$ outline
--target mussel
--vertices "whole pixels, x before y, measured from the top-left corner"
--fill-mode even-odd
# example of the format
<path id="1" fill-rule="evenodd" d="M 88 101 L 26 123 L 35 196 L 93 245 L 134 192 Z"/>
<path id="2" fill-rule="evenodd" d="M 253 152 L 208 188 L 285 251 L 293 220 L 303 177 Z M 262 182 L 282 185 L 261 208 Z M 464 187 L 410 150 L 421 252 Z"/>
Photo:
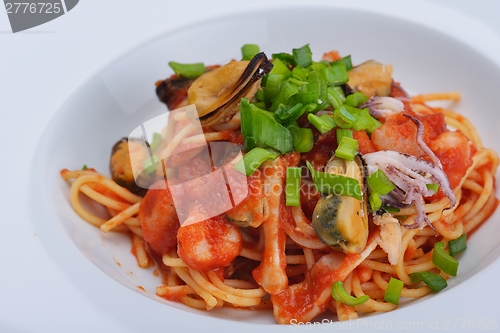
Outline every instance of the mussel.
<path id="1" fill-rule="evenodd" d="M 136 194 L 143 196 L 145 195 L 150 184 L 154 182 L 156 176 L 154 173 L 149 175 L 143 173 L 138 176 L 134 176 L 134 169 L 139 170 L 143 168 L 143 161 L 149 157 L 147 149 L 147 143 L 139 139 L 127 138 L 122 138 L 113 146 L 110 158 L 110 164 L 109 166 L 112 179 L 119 185 L 124 187 Z"/>
<path id="2" fill-rule="evenodd" d="M 238 104 L 242 97 L 253 98 L 260 85 L 260 79 L 272 69 L 272 65 L 265 54 L 262 52 L 253 57 L 250 61 L 232 61 L 221 67 L 209 71 L 200 76 L 190 87 L 188 91 L 188 104 L 195 104 L 197 109 L 197 116 L 200 120 L 201 126 L 210 126 L 230 121 L 233 116 L 238 112 Z"/>
<path id="3" fill-rule="evenodd" d="M 327 161 L 324 172 L 337 174 L 357 179 L 360 184 L 361 190 L 363 194 L 363 199 L 359 200 L 349 196 L 339 195 L 334 193 L 326 196 L 322 196 L 318 201 L 313 212 L 312 219 L 312 225 L 319 239 L 328 246 L 339 249 L 348 254 L 355 253 L 360 253 L 366 246 L 368 235 L 368 215 L 365 180 L 366 170 L 362 158 L 358 154 L 353 161 L 349 161 L 337 158 L 334 156 Z"/>
<path id="4" fill-rule="evenodd" d="M 166 104 L 169 110 L 174 110 L 183 106 L 187 101 L 187 93 L 190 87 L 195 80 L 195 79 L 186 78 L 182 77 L 173 77 L 160 81 L 156 82 L 156 93 L 158 97 L 162 102 Z"/>
<path id="5" fill-rule="evenodd" d="M 392 84 L 392 66 L 388 65 L 384 65 L 374 60 L 369 60 L 355 67 L 348 72 L 349 79 L 348 84 L 353 90 L 362 92 L 369 98 L 376 96 L 389 96 Z"/>

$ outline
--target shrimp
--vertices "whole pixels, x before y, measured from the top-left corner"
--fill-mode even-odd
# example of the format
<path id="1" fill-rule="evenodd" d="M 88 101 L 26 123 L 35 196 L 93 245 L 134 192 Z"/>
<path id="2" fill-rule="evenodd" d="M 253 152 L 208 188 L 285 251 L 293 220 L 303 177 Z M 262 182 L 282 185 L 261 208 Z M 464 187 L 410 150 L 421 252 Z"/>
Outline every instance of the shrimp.
<path id="1" fill-rule="evenodd" d="M 177 246 L 178 255 L 190 268 L 201 271 L 206 271 L 212 269 L 229 265 L 240 253 L 243 245 L 242 236 L 238 227 L 230 223 L 224 215 L 210 216 L 210 207 L 198 206 L 200 200 L 210 195 L 214 196 L 223 189 L 218 188 L 214 189 L 220 182 L 220 177 L 211 173 L 212 169 L 210 165 L 201 158 L 193 158 L 189 165 L 179 169 L 178 178 L 172 177 L 167 181 L 158 181 L 148 191 L 141 204 L 138 217 L 144 234 L 144 238 L 150 249 L 160 255 L 167 254 Z M 175 205 L 174 196 L 179 196 L 179 191 L 192 193 L 190 195 L 186 195 L 180 205 Z M 207 175 L 214 175 L 214 177 L 202 177 Z M 185 187 L 175 187 L 179 184 Z"/>
<path id="2" fill-rule="evenodd" d="M 226 218 L 222 215 L 206 219 L 202 221 L 180 227 L 179 219 L 177 215 L 171 193 L 167 184 L 163 181 L 159 181 L 149 189 L 141 204 L 138 217 L 143 231 L 144 238 L 150 249 L 160 255 L 168 253 L 177 247 L 178 255 L 189 267 L 200 271 L 204 271 L 229 265 L 241 251 L 243 242 L 239 228 L 229 223 Z"/>
<path id="3" fill-rule="evenodd" d="M 460 184 L 468 169 L 473 164 L 472 155 L 474 149 L 466 136 L 462 132 L 456 131 L 457 132 L 448 131 L 441 134 L 429 144 L 429 148 L 435 153 L 437 157 L 442 163 L 444 172 L 447 174 L 451 188 L 454 188 Z"/>
<path id="4" fill-rule="evenodd" d="M 227 218 L 223 215 L 219 215 L 194 224 L 184 225 L 179 228 L 177 235 L 178 247 L 177 251 L 180 258 L 191 268 L 200 271 L 204 271 L 227 266 L 240 254 L 243 244 L 243 239 L 238 227 L 228 222 Z"/>
<path id="5" fill-rule="evenodd" d="M 442 113 L 437 113 L 422 115 L 417 115 L 412 112 L 405 112 L 416 118 L 422 123 L 424 128 L 422 139 L 441 162 L 443 170 L 447 176 L 452 189 L 456 187 L 464 176 L 467 170 L 472 164 L 472 159 L 473 149 L 467 137 L 461 131 L 450 131 L 446 128 L 446 124 Z M 392 150 L 424 158 L 428 155 L 421 148 L 418 143 L 417 136 L 417 126 L 408 118 L 404 116 L 403 112 L 387 118 L 384 124 L 372 133 L 372 140 L 376 150 Z"/>
<path id="6" fill-rule="evenodd" d="M 427 145 L 434 140 L 442 133 L 447 131 L 444 116 L 440 113 L 425 115 L 417 115 L 412 112 L 401 112 L 394 115 L 388 115 L 383 125 L 374 131 L 371 138 L 376 150 L 392 150 L 403 153 L 420 157 L 426 156 L 424 152 L 420 147 L 417 141 L 417 126 L 408 118 L 404 116 L 404 113 L 409 114 L 421 121 L 424 127 L 423 140 Z"/>
<path id="7" fill-rule="evenodd" d="M 138 216 L 143 233 L 144 239 L 150 249 L 159 254 L 163 254 L 167 253 L 176 247 L 177 243 L 177 231 L 180 225 L 179 220 L 174 205 L 171 193 L 168 186 L 165 181 L 158 181 L 150 187 L 140 205 Z"/>

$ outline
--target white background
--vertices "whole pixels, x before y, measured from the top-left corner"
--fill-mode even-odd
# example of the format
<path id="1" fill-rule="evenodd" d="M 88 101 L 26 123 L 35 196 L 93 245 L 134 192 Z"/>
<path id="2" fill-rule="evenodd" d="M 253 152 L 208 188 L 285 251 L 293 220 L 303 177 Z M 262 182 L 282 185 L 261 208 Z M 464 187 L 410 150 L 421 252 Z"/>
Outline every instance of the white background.
<path id="1" fill-rule="evenodd" d="M 264 3 L 301 3 L 305 1 L 288 1 L 254 0 L 250 1 L 124 0 L 82 0 L 74 9 L 58 19 L 23 32 L 12 34 L 5 10 L 0 9 L 0 157 L 0 199 L 2 216 L 0 223 L 0 332 L 172 332 L 188 331 L 195 328 L 211 331 L 229 330 L 233 323 L 227 322 L 223 330 L 218 320 L 211 323 L 215 326 L 198 327 L 195 316 L 185 318 L 170 315 L 165 306 L 130 291 L 100 271 L 68 244 L 62 233 L 54 235 L 41 234 L 29 212 L 27 195 L 32 190 L 27 180 L 31 170 L 36 167 L 32 161 L 37 142 L 50 119 L 67 96 L 91 73 L 112 59 L 144 40 L 173 28 L 186 20 L 200 19 L 246 7 L 251 8 Z M 432 328 L 445 329 L 445 320 L 474 320 L 476 327 L 479 319 L 500 321 L 498 306 L 498 291 L 484 286 L 497 286 L 500 263 L 498 259 L 494 264 L 456 288 L 457 293 L 442 294 L 440 301 L 443 306 L 429 314 L 419 313 L 413 317 L 407 313 L 398 319 L 402 322 L 421 321 L 425 323 L 424 332 L 430 319 Z M 382 8 L 400 11 L 402 16 L 407 16 L 421 5 L 450 6 L 454 11 L 495 34 L 500 36 L 500 22 L 497 1 L 472 0 L 418 1 L 352 1 L 339 2 L 371 6 L 375 2 Z M 55 264 L 40 241 L 41 237 L 52 238 L 68 251 L 66 268 Z M 481 50 L 500 60 L 499 44 Z M 472 43 L 483 36 L 464 36 Z M 461 30 L 467 35 L 467 26 L 448 27 Z M 430 13 L 429 24 L 434 19 Z M 455 298 L 458 292 L 462 299 Z"/>

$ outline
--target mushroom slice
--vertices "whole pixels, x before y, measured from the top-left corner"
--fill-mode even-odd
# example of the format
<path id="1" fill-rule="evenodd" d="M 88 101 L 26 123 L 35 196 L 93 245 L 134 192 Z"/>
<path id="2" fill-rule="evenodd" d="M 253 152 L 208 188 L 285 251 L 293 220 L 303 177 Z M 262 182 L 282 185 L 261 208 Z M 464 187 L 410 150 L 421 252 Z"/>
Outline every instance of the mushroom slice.
<path id="1" fill-rule="evenodd" d="M 359 200 L 351 197 L 334 194 L 330 194 L 324 197 L 320 198 L 315 207 L 312 218 L 312 225 L 318 237 L 322 242 L 331 247 L 340 249 L 346 254 L 359 253 L 365 248 L 369 232 L 367 203 L 365 191 L 365 177 L 366 171 L 361 157 L 357 156 L 354 161 L 347 161 L 333 157 L 327 163 L 325 167 L 325 172 L 337 174 L 357 179 L 360 184 L 361 190 L 363 194 L 363 199 Z"/>
<path id="2" fill-rule="evenodd" d="M 210 126 L 230 121 L 233 116 L 238 112 L 238 105 L 242 97 L 252 98 L 259 88 L 261 78 L 272 70 L 272 65 L 265 54 L 262 52 L 253 57 L 250 61 L 233 61 L 219 68 L 207 72 L 200 76 L 190 87 L 188 91 L 188 103 L 196 105 L 198 117 L 202 126 Z"/>

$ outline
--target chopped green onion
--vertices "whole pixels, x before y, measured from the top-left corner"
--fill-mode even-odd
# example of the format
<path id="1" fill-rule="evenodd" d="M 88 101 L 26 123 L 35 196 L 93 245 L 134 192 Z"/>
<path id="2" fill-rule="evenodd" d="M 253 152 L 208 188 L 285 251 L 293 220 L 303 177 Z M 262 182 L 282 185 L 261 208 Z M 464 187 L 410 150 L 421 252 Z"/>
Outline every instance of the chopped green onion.
<path id="1" fill-rule="evenodd" d="M 285 76 L 282 74 L 268 74 L 267 77 L 265 89 L 265 100 L 269 102 L 273 100 L 279 92 L 283 82 L 285 80 Z"/>
<path id="2" fill-rule="evenodd" d="M 369 134 L 373 133 L 373 131 L 374 131 L 381 126 L 383 125 L 376 119 L 372 117 L 372 118 L 374 125 L 372 127 L 366 128 L 366 132 Z"/>
<path id="3" fill-rule="evenodd" d="M 345 66 L 341 64 L 335 64 L 335 65 L 323 69 L 321 73 L 323 74 L 328 85 L 333 85 L 338 86 L 347 83 L 349 79 Z"/>
<path id="4" fill-rule="evenodd" d="M 374 127 L 376 125 L 375 120 L 375 118 L 370 115 L 369 110 L 368 108 L 360 109 L 347 104 L 343 105 L 347 111 L 357 119 L 352 123 L 352 128 L 357 131 L 358 130 L 366 130 L 366 129 Z"/>
<path id="5" fill-rule="evenodd" d="M 260 89 L 256 92 L 255 97 L 257 100 L 262 102 L 265 101 L 265 91 L 264 89 Z"/>
<path id="6" fill-rule="evenodd" d="M 308 103 L 310 104 L 306 104 L 304 108 L 305 110 L 305 112 L 304 113 L 308 114 L 314 112 L 316 110 L 317 104 L 313 103 Z"/>
<path id="7" fill-rule="evenodd" d="M 286 198 L 286 206 L 300 206 L 300 198 L 301 176 L 301 168 L 295 167 L 288 167 L 286 173 L 286 192 L 285 190 Z"/>
<path id="8" fill-rule="evenodd" d="M 393 213 L 399 213 L 400 211 L 400 209 L 396 207 L 386 206 L 388 205 L 382 205 L 382 209 L 386 211 L 386 212 Z"/>
<path id="9" fill-rule="evenodd" d="M 152 141 L 150 145 L 150 147 L 151 151 L 155 151 L 159 146 L 161 142 L 162 138 L 160 134 L 155 132 L 153 135 Z"/>
<path id="10" fill-rule="evenodd" d="M 156 165 L 160 160 L 160 159 L 157 155 L 153 155 L 145 160 L 144 160 L 143 164 L 144 172 L 148 175 L 149 175 L 156 171 Z"/>
<path id="11" fill-rule="evenodd" d="M 430 288 L 432 292 L 436 293 L 447 287 L 447 282 L 441 275 L 430 272 L 419 272 L 417 273 L 413 273 L 409 275 L 412 281 L 412 282 L 416 283 L 422 281 Z"/>
<path id="12" fill-rule="evenodd" d="M 395 216 L 395 218 L 399 220 L 399 221 L 403 223 L 409 216 L 407 215 L 398 215 L 400 216 Z"/>
<path id="13" fill-rule="evenodd" d="M 329 67 L 329 63 L 324 61 L 316 62 L 313 61 L 312 65 L 308 67 L 314 71 L 322 71 L 328 67 Z"/>
<path id="14" fill-rule="evenodd" d="M 280 60 L 281 59 L 277 59 L 273 61 L 273 67 L 269 74 L 280 74 L 285 76 L 285 78 L 287 78 L 291 76 L 291 72 L 287 65 Z"/>
<path id="15" fill-rule="evenodd" d="M 322 74 L 318 71 L 314 71 L 309 74 L 308 81 L 308 87 L 311 87 L 313 84 L 317 84 L 317 98 L 314 102 L 319 105 L 318 106 L 316 110 L 322 110 L 326 109 L 329 105 L 329 104 L 327 96 L 327 87 L 326 82 Z M 312 78 L 313 81 L 309 80 Z"/>
<path id="16" fill-rule="evenodd" d="M 298 86 L 303 86 L 308 84 L 309 83 L 301 80 L 298 80 L 298 79 L 294 77 L 291 77 L 287 79 L 288 81 L 293 83 L 297 85 Z"/>
<path id="17" fill-rule="evenodd" d="M 324 123 L 328 124 L 328 126 L 333 126 L 332 129 L 335 125 L 335 123 L 331 117 L 327 114 L 323 114 L 318 117 L 323 120 Z"/>
<path id="18" fill-rule="evenodd" d="M 352 65 L 351 56 L 349 55 L 342 58 L 331 63 L 332 66 L 338 64 L 342 64 L 345 66 L 346 70 L 347 71 L 351 70 L 353 66 Z"/>
<path id="19" fill-rule="evenodd" d="M 346 96 L 345 98 L 345 94 L 342 88 L 343 87 L 337 86 L 333 87 L 328 87 L 331 89 L 335 90 L 339 95 L 343 103 L 344 101 L 345 103 Z"/>
<path id="20" fill-rule="evenodd" d="M 196 78 L 200 76 L 206 71 L 206 67 L 203 63 L 183 64 L 171 61 L 169 65 L 174 71 L 177 76 L 181 76 L 187 78 Z"/>
<path id="21" fill-rule="evenodd" d="M 289 81 L 285 81 L 275 98 L 270 109 L 270 111 L 274 112 L 280 104 L 287 104 L 288 100 L 299 92 L 297 85 Z"/>
<path id="22" fill-rule="evenodd" d="M 326 114 L 319 116 L 313 115 L 315 114 L 310 113 L 309 115 L 308 113 L 308 119 L 311 124 L 323 134 L 331 130 L 335 127 L 335 123 L 333 119 L 331 117 Z"/>
<path id="23" fill-rule="evenodd" d="M 241 47 L 242 56 L 242 60 L 251 60 L 254 56 L 260 52 L 260 49 L 258 45 L 254 44 L 246 44 Z"/>
<path id="24" fill-rule="evenodd" d="M 266 108 L 266 106 L 265 102 L 257 102 L 253 103 L 253 105 L 263 110 L 267 109 Z"/>
<path id="25" fill-rule="evenodd" d="M 468 235 L 464 234 L 459 237 L 455 239 L 448 242 L 448 246 L 450 255 L 453 256 L 456 254 L 463 252 L 467 247 L 466 240 Z"/>
<path id="26" fill-rule="evenodd" d="M 343 101 L 342 97 L 338 91 L 337 90 L 330 87 L 328 87 L 327 90 L 327 98 L 332 107 L 335 109 L 339 108 L 343 103 Z"/>
<path id="27" fill-rule="evenodd" d="M 439 184 L 435 183 L 431 184 L 426 184 L 426 187 L 430 190 L 431 190 L 435 193 L 437 193 L 439 188 Z"/>
<path id="28" fill-rule="evenodd" d="M 337 301 L 349 306 L 353 306 L 361 304 L 366 302 L 370 299 L 368 295 L 364 295 L 360 297 L 354 297 L 347 292 L 344 287 L 343 282 L 338 281 L 333 284 L 332 289 L 332 297 Z"/>
<path id="29" fill-rule="evenodd" d="M 360 92 L 356 92 L 352 94 L 347 96 L 346 99 L 345 104 L 355 107 L 359 105 L 368 101 L 368 99 L 364 93 Z"/>
<path id="30" fill-rule="evenodd" d="M 434 245 L 434 250 L 432 256 L 432 261 L 435 266 L 445 273 L 452 276 L 456 276 L 458 269 L 459 264 L 457 260 L 450 256 L 444 249 L 444 242 L 436 242 Z"/>
<path id="31" fill-rule="evenodd" d="M 80 170 L 86 171 L 84 170 L 88 170 L 88 169 L 87 165 L 83 165 L 82 169 Z"/>
<path id="32" fill-rule="evenodd" d="M 404 284 L 404 282 L 398 279 L 391 277 L 384 295 L 384 300 L 388 302 L 393 304 L 398 305 L 400 297 Z"/>
<path id="33" fill-rule="evenodd" d="M 308 44 L 307 44 L 302 47 L 297 49 L 292 49 L 292 54 L 296 62 L 296 65 L 302 67 L 307 67 L 311 65 L 312 65 L 313 61 L 312 60 L 312 53 Z"/>
<path id="34" fill-rule="evenodd" d="M 254 148 L 258 146 L 260 143 L 255 137 L 249 135 L 245 135 L 243 136 L 244 146 L 244 151 L 249 151 Z"/>
<path id="35" fill-rule="evenodd" d="M 299 103 L 291 107 L 280 104 L 276 110 L 273 115 L 276 121 L 283 125 L 288 124 L 294 122 L 301 117 L 305 110 L 305 109 L 301 103 Z"/>
<path id="36" fill-rule="evenodd" d="M 382 202 L 379 194 L 375 192 L 372 192 L 369 197 L 369 201 L 372 211 L 375 212 L 379 210 L 382 206 Z"/>
<path id="37" fill-rule="evenodd" d="M 356 155 L 358 150 L 358 140 L 347 137 L 343 137 L 340 143 L 335 151 L 335 156 L 343 159 L 352 161 Z"/>
<path id="38" fill-rule="evenodd" d="M 263 145 L 268 146 L 277 150 L 284 154 L 289 153 L 293 150 L 293 140 L 289 130 L 277 122 L 275 120 L 272 113 L 261 109 L 250 103 L 248 99 L 242 97 L 239 107 L 241 118 L 241 129 L 245 147 L 247 151 L 259 145 Z"/>
<path id="39" fill-rule="evenodd" d="M 294 57 L 288 53 L 279 53 L 275 54 L 272 54 L 273 63 L 276 59 L 278 59 L 288 66 L 292 66 L 294 67 L 296 66 L 296 62 Z"/>
<path id="40" fill-rule="evenodd" d="M 257 147 L 251 150 L 247 153 L 235 164 L 234 169 L 248 176 L 252 175 L 266 160 L 270 159 L 274 159 L 279 155 L 275 153 L 263 148 Z"/>
<path id="41" fill-rule="evenodd" d="M 292 77 L 297 79 L 301 81 L 307 81 L 308 74 L 308 70 L 301 67 L 294 67 L 292 71 Z"/>
<path id="42" fill-rule="evenodd" d="M 307 80 L 308 84 L 300 87 L 300 93 L 298 96 L 299 100 L 305 105 L 310 103 L 314 103 L 318 106 L 314 110 L 319 110 L 324 109 L 328 107 L 328 103 L 327 94 L 326 87 L 327 89 L 325 78 L 317 71 L 311 71 L 308 76 Z"/>
<path id="43" fill-rule="evenodd" d="M 395 187 L 395 186 L 387 177 L 382 170 L 378 169 L 378 170 L 371 174 L 367 179 L 368 185 L 370 186 L 371 190 L 381 195 L 385 195 L 392 191 Z"/>
<path id="44" fill-rule="evenodd" d="M 351 130 L 349 129 L 345 129 L 339 128 L 336 130 L 336 134 L 337 144 L 340 145 L 340 141 L 341 143 L 343 137 L 353 138 L 353 134 Z"/>
<path id="45" fill-rule="evenodd" d="M 313 133 L 312 129 L 308 128 L 301 128 L 294 124 L 287 127 L 291 134 L 293 139 L 294 151 L 301 152 L 309 152 L 313 148 L 314 142 L 313 137 Z"/>
<path id="46" fill-rule="evenodd" d="M 344 128 L 351 128 L 354 123 L 357 119 L 355 116 L 346 109 L 345 105 L 340 105 L 339 108 L 334 109 L 334 118 L 333 118 L 335 122 L 339 127 Z"/>
<path id="47" fill-rule="evenodd" d="M 328 173 L 321 172 L 314 170 L 311 164 L 307 160 L 306 163 L 312 175 L 314 185 L 317 191 L 327 195 L 333 193 L 337 195 L 345 196 L 349 196 L 362 201 L 362 195 L 360 185 L 356 179 L 340 175 Z"/>

